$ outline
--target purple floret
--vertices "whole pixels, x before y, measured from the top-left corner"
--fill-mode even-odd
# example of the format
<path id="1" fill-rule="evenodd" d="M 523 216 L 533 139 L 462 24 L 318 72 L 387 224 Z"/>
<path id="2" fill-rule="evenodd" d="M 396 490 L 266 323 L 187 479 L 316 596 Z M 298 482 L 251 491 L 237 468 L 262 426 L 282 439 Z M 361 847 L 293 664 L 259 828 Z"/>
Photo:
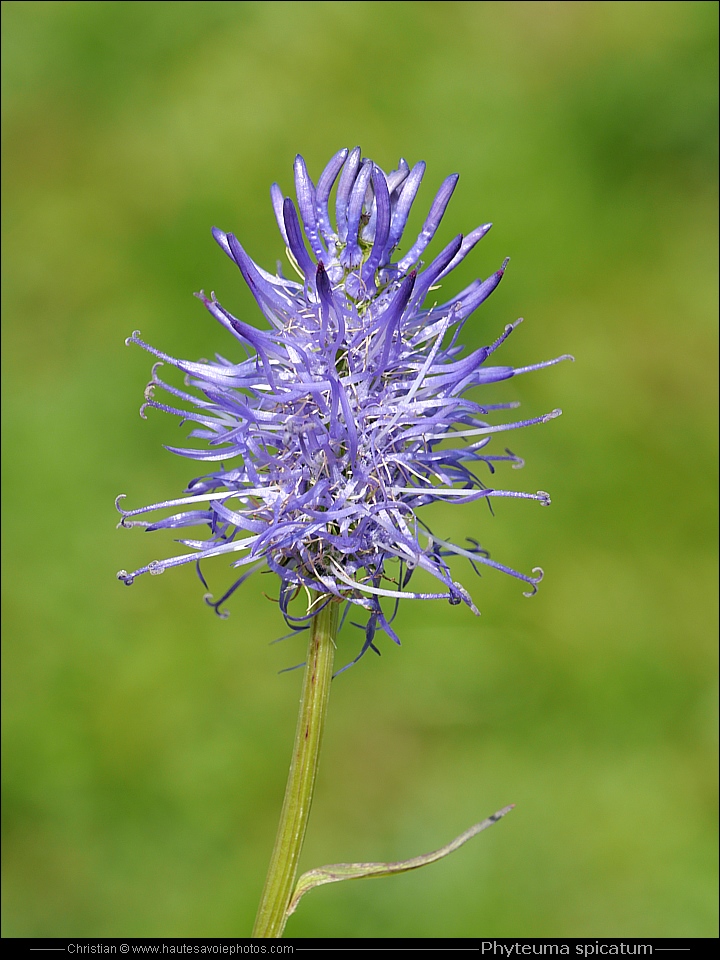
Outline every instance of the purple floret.
<path id="1" fill-rule="evenodd" d="M 192 480 L 182 497 L 127 511 L 118 503 L 123 525 L 156 529 L 206 527 L 205 539 L 180 539 L 188 552 L 117 576 L 128 585 L 141 574 L 197 561 L 227 553 L 242 574 L 220 600 L 206 599 L 216 610 L 252 572 L 266 567 L 280 576 L 280 608 L 294 630 L 318 611 L 317 602 L 304 617 L 291 616 L 288 605 L 302 588 L 369 610 L 362 653 L 374 647 L 377 629 L 399 643 L 391 624 L 399 598 L 443 599 L 475 608 L 467 591 L 452 578 L 448 558 L 458 555 L 525 581 L 531 596 L 543 574 L 538 567 L 528 576 L 492 560 L 474 540 L 465 548 L 434 537 L 415 513 L 433 501 L 461 503 L 494 497 L 519 497 L 549 504 L 547 493 L 516 493 L 485 485 L 473 471 L 483 463 L 492 475 L 499 460 L 523 466 L 514 453 L 485 453 L 493 434 L 553 419 L 559 410 L 532 419 L 492 425 L 487 414 L 516 404 L 484 404 L 468 395 L 471 388 L 558 363 L 563 357 L 520 368 L 485 363 L 518 324 L 508 326 L 496 341 L 463 357 L 457 338 L 469 315 L 498 287 L 507 263 L 485 280 L 477 280 L 446 304 L 434 303 L 430 290 L 460 263 L 491 226 L 487 223 L 452 241 L 426 266 L 420 258 L 437 231 L 459 177 L 452 175 L 441 186 L 420 233 L 403 258 L 392 262 L 426 166 L 403 161 L 388 175 L 356 149 L 337 152 L 314 184 L 300 155 L 294 164 L 297 205 L 274 184 L 270 199 L 298 281 L 268 273 L 252 261 L 233 234 L 213 229 L 215 240 L 238 267 L 270 327 L 263 331 L 234 317 L 211 295 L 197 294 L 208 310 L 243 347 L 247 360 L 194 362 L 175 359 L 142 342 L 138 331 L 128 338 L 158 358 L 142 410 L 154 406 L 194 425 L 188 437 L 201 442 L 197 447 L 167 449 L 188 458 L 221 465 L 219 469 Z M 411 592 L 407 587 L 415 569 L 427 570 L 439 583 L 436 593 Z M 165 382 L 157 372 L 164 362 L 184 372 L 187 391 Z M 331 219 L 328 199 L 336 183 L 335 227 Z M 391 616 L 380 605 L 384 597 L 396 602 Z M 157 389 L 169 395 L 168 403 L 155 398 Z"/>

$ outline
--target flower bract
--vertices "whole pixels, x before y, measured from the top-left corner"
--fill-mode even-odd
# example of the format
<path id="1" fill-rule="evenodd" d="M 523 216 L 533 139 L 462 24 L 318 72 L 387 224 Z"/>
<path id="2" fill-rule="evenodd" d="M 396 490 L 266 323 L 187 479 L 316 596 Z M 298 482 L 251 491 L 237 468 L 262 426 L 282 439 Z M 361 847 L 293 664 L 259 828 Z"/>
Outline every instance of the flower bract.
<path id="1" fill-rule="evenodd" d="M 253 261 L 234 235 L 214 228 L 215 241 L 238 268 L 268 324 L 263 330 L 233 316 L 213 295 L 196 294 L 232 339 L 230 356 L 200 363 L 173 358 L 144 342 L 137 331 L 128 339 L 157 357 L 141 414 L 153 406 L 191 424 L 194 446 L 167 449 L 202 464 L 203 473 L 189 483 L 182 496 L 128 511 L 117 500 L 123 526 L 141 526 L 147 530 L 205 528 L 202 536 L 180 540 L 184 553 L 117 576 L 128 585 L 143 572 L 156 573 L 226 554 L 239 574 L 220 600 L 206 599 L 217 610 L 250 574 L 265 567 L 278 575 L 280 607 L 291 625 L 301 627 L 305 618 L 292 616 L 288 604 L 303 587 L 327 600 L 335 598 L 369 611 L 362 652 L 373 647 L 377 629 L 398 640 L 391 623 L 399 598 L 435 598 L 474 606 L 466 589 L 453 579 L 448 559 L 460 555 L 476 566 L 491 566 L 525 582 L 531 595 L 543 573 L 524 574 L 494 560 L 473 540 L 462 547 L 433 535 L 418 515 L 420 507 L 436 502 L 459 504 L 498 497 L 526 498 L 549 504 L 548 494 L 500 490 L 490 483 L 497 461 L 523 464 L 511 451 L 490 452 L 492 436 L 557 417 L 559 409 L 531 419 L 500 422 L 497 413 L 517 405 L 482 403 L 482 386 L 557 363 L 565 356 L 519 368 L 495 364 L 495 353 L 517 324 L 509 324 L 490 344 L 466 353 L 459 342 L 466 322 L 500 283 L 508 261 L 485 279 L 477 279 L 446 302 L 439 302 L 434 291 L 491 228 L 489 223 L 457 236 L 431 259 L 426 254 L 459 179 L 453 174 L 442 183 L 418 236 L 399 253 L 403 233 L 426 168 L 401 162 L 388 174 L 357 149 L 336 152 L 314 184 L 300 155 L 294 165 L 296 203 L 273 184 L 270 199 L 295 277 L 267 272 Z M 408 585 L 416 570 L 425 570 L 438 584 L 433 592 L 413 592 Z M 184 373 L 184 390 L 163 379 L 164 363 Z"/>

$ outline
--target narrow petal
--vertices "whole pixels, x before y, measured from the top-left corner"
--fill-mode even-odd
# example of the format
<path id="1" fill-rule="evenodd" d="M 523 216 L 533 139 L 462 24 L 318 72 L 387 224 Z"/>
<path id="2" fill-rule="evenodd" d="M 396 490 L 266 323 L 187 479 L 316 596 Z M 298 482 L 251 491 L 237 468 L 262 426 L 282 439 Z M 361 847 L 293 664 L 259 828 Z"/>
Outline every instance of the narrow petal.
<path id="1" fill-rule="evenodd" d="M 387 181 L 381 170 L 375 165 L 372 175 L 372 182 L 375 199 L 376 213 L 375 232 L 372 250 L 362 269 L 362 281 L 367 284 L 374 283 L 374 274 L 381 262 L 387 241 L 390 227 L 390 198 Z"/>
<path id="2" fill-rule="evenodd" d="M 434 200 L 421 232 L 413 245 L 408 252 L 397 264 L 401 274 L 414 265 L 436 233 L 459 178 L 456 173 L 446 178 L 439 190 Z"/>
<path id="3" fill-rule="evenodd" d="M 289 247 L 307 281 L 314 276 L 316 267 L 307 251 L 303 239 L 295 206 L 290 198 L 286 198 L 283 207 L 283 214 Z"/>
<path id="4" fill-rule="evenodd" d="M 426 164 L 420 160 L 410 171 L 404 183 L 396 204 L 393 209 L 390 229 L 386 246 L 385 257 L 383 262 L 387 262 L 390 252 L 396 247 L 405 228 L 410 211 L 425 173 Z"/>
<path id="5" fill-rule="evenodd" d="M 323 235 L 328 249 L 335 237 L 335 232 L 330 221 L 328 203 L 331 190 L 348 156 L 348 148 L 343 148 L 334 155 L 319 177 L 316 192 L 316 211 L 318 226 Z"/>
<path id="6" fill-rule="evenodd" d="M 336 201 L 336 213 L 337 231 L 341 241 L 345 241 L 348 233 L 348 206 L 351 193 L 360 167 L 361 157 L 360 147 L 355 147 L 350 153 L 343 167 L 338 186 Z"/>
<path id="7" fill-rule="evenodd" d="M 316 194 L 315 187 L 308 173 L 305 162 L 302 156 L 298 154 L 295 160 L 294 170 L 297 200 L 305 234 L 316 257 L 321 258 L 326 255 L 326 251 L 321 242 L 318 233 L 316 205 Z"/>
<path id="8" fill-rule="evenodd" d="M 347 223 L 346 246 L 341 255 L 340 262 L 348 269 L 353 269 L 359 266 L 363 257 L 358 243 L 360 222 L 367 188 L 372 174 L 373 165 L 371 161 L 364 160 L 352 189 L 347 210 Z"/>

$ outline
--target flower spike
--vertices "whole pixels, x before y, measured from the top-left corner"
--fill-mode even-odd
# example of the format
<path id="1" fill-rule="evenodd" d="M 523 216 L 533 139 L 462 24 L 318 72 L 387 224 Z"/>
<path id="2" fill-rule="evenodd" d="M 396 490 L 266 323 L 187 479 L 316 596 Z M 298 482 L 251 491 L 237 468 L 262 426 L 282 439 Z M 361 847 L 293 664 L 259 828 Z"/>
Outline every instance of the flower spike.
<path id="1" fill-rule="evenodd" d="M 198 539 L 181 539 L 185 553 L 117 575 L 125 583 L 184 564 L 198 561 L 229 554 L 237 577 L 217 602 L 208 593 L 207 602 L 222 616 L 226 600 L 254 572 L 265 567 L 279 576 L 279 605 L 293 631 L 303 627 L 318 610 L 298 618 L 288 607 L 299 591 L 312 591 L 369 611 L 362 651 L 376 650 L 380 631 L 399 643 L 391 624 L 400 598 L 442 599 L 477 611 L 467 590 L 451 575 L 449 557 L 466 559 L 476 572 L 488 566 L 522 581 L 532 596 L 543 575 L 539 567 L 528 576 L 492 559 L 475 540 L 463 547 L 430 535 L 417 514 L 427 504 L 511 498 L 550 503 L 549 494 L 516 492 L 486 486 L 472 470 L 483 465 L 493 474 L 498 461 L 522 467 L 522 460 L 511 452 L 485 453 L 493 434 L 553 420 L 560 410 L 519 421 L 491 422 L 489 414 L 518 404 L 483 404 L 477 388 L 573 358 L 565 356 L 515 368 L 487 362 L 518 324 L 509 324 L 483 347 L 463 355 L 458 339 L 468 317 L 493 293 L 504 274 L 508 261 L 443 304 L 427 302 L 435 284 L 452 273 L 490 228 L 489 222 L 457 236 L 426 265 L 421 260 L 445 213 L 459 177 L 453 174 L 442 183 L 418 237 L 393 261 L 425 172 L 425 164 L 402 161 L 388 174 L 356 149 L 337 151 L 314 184 L 301 155 L 293 164 L 297 205 L 274 183 L 270 194 L 281 237 L 301 275 L 300 281 L 265 271 L 253 261 L 233 234 L 214 228 L 213 237 L 239 269 L 268 325 L 265 330 L 235 318 L 213 295 L 197 294 L 208 310 L 242 348 L 238 357 L 197 362 L 174 359 L 142 341 L 137 331 L 128 339 L 157 358 L 141 413 L 153 407 L 191 424 L 189 447 L 167 447 L 178 455 L 207 463 L 210 471 L 190 481 L 183 496 L 131 510 L 116 502 L 123 528 L 137 526 L 149 531 L 205 529 Z M 408 587 L 415 570 L 424 569 L 438 581 L 438 590 L 419 592 Z M 164 381 L 156 371 L 165 362 L 185 374 L 185 390 Z M 337 184 L 333 219 L 329 195 Z M 158 390 L 171 395 L 171 403 L 160 402 Z"/>

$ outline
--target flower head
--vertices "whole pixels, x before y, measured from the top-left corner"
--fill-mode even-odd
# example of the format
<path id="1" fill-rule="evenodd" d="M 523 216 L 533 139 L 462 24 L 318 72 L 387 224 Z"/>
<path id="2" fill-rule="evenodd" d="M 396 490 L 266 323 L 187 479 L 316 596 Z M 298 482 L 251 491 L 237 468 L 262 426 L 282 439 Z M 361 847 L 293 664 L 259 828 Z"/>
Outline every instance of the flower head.
<path id="1" fill-rule="evenodd" d="M 280 608 L 293 625 L 305 620 L 291 616 L 287 605 L 301 587 L 369 610 L 364 651 L 372 646 L 378 628 L 397 640 L 381 598 L 436 598 L 474 606 L 467 590 L 453 579 L 447 559 L 455 554 L 525 581 L 531 596 L 543 574 L 538 567 L 528 576 L 492 560 L 474 540 L 464 547 L 434 537 L 418 516 L 418 508 L 437 501 L 461 503 L 494 497 L 519 497 L 549 504 L 547 493 L 514 493 L 487 484 L 475 473 L 479 468 L 493 474 L 495 461 L 523 464 L 512 452 L 487 453 L 492 435 L 555 418 L 559 410 L 528 420 L 492 424 L 486 417 L 516 404 L 483 404 L 475 388 L 560 362 L 564 357 L 520 368 L 493 365 L 493 354 L 518 324 L 509 324 L 493 343 L 465 355 L 458 341 L 465 322 L 499 284 L 508 261 L 486 279 L 478 279 L 450 300 L 437 304 L 431 292 L 466 256 L 491 227 L 488 223 L 455 238 L 428 263 L 422 259 L 438 228 L 459 177 L 452 175 L 443 182 L 418 236 L 403 255 L 393 261 L 425 170 L 422 162 L 386 173 L 357 149 L 338 151 L 314 184 L 300 155 L 295 159 L 296 204 L 273 183 L 271 197 L 280 232 L 299 280 L 267 272 L 253 262 L 233 234 L 213 229 L 215 240 L 240 270 L 270 328 L 263 331 L 236 318 L 211 295 L 196 295 L 245 351 L 245 358 L 195 362 L 174 359 L 143 342 L 138 331 L 128 338 L 158 358 L 141 412 L 152 406 L 195 424 L 189 436 L 202 444 L 196 448 L 167 447 L 174 453 L 219 467 L 189 482 L 184 496 L 128 511 L 119 505 L 123 524 L 152 530 L 208 527 L 204 539 L 180 539 L 188 552 L 117 576 L 128 585 L 142 572 L 159 573 L 170 567 L 230 554 L 241 575 L 220 600 L 206 599 L 216 610 L 253 571 L 267 567 L 280 577 Z M 420 593 L 407 590 L 413 571 L 423 568 L 440 582 L 436 593 Z M 184 372 L 187 391 L 165 382 L 157 371 L 165 363 Z M 171 515 L 148 521 L 135 518 L 167 509 Z M 334 224 L 329 197 L 336 183 Z M 167 403 L 156 398 L 158 388 L 170 396 Z"/>

